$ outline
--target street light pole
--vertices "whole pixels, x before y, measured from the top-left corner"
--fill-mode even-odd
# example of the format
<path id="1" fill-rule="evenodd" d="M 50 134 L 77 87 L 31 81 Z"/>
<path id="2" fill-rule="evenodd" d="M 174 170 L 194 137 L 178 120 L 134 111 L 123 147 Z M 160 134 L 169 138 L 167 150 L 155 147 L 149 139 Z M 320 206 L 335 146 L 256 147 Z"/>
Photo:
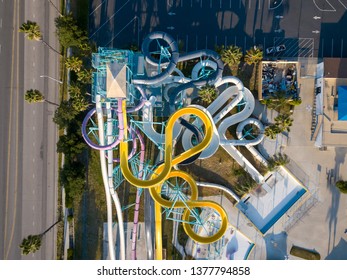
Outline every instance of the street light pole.
<path id="1" fill-rule="evenodd" d="M 61 84 L 63 84 L 63 82 L 52 77 L 46 75 L 42 75 L 40 76 L 41 78 L 45 77 L 53 80 Z"/>

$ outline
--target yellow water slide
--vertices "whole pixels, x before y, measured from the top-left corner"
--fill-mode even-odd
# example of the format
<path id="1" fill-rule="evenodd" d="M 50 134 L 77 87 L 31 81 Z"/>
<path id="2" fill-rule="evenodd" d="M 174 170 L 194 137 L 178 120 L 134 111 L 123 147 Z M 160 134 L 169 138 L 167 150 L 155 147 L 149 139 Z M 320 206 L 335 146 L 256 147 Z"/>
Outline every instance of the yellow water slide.
<path id="1" fill-rule="evenodd" d="M 228 224 L 226 212 L 220 205 L 212 201 L 202 200 L 198 200 L 198 189 L 195 181 L 188 173 L 178 170 L 174 170 L 172 167 L 199 153 L 208 146 L 211 141 L 213 132 L 213 127 L 212 120 L 201 110 L 195 107 L 187 107 L 179 110 L 172 114 L 168 121 L 165 132 L 165 147 L 164 162 L 156 168 L 149 180 L 142 180 L 133 175 L 128 164 L 128 157 L 127 128 L 126 101 L 123 99 L 122 104 L 124 127 L 124 137 L 120 144 L 120 165 L 124 178 L 131 184 L 140 188 L 148 188 L 155 202 L 155 215 L 156 247 L 156 259 L 162 260 L 162 218 L 161 207 L 170 208 L 185 208 L 182 219 L 188 223 L 183 223 L 183 227 L 188 236 L 198 243 L 211 243 L 216 241 L 222 237 L 227 229 Z M 201 142 L 197 145 L 177 156 L 173 158 L 173 127 L 176 121 L 184 115 L 194 115 L 200 118 L 205 127 L 205 136 Z M 190 210 L 197 207 L 205 207 L 213 209 L 220 214 L 221 222 L 221 226 L 217 232 L 211 236 L 201 236 L 196 234 L 189 223 L 190 215 Z M 191 196 L 189 201 L 182 202 L 182 201 L 175 202 L 167 200 L 161 197 L 161 188 L 164 181 L 174 177 L 180 177 L 188 183 L 191 189 Z"/>

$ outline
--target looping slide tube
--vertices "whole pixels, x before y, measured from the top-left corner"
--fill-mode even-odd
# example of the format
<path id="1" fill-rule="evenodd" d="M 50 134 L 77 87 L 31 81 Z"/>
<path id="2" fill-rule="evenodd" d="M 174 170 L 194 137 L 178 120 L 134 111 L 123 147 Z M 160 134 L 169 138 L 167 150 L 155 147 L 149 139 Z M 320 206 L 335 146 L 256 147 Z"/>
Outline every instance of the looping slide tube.
<path id="1" fill-rule="evenodd" d="M 127 158 L 128 152 L 128 144 L 123 140 L 127 138 L 126 129 L 124 132 L 124 138 L 120 143 L 120 164 L 122 173 L 125 179 L 131 184 L 140 188 L 149 188 L 151 195 L 155 201 L 156 233 L 156 259 L 162 259 L 162 242 L 161 207 L 175 208 L 186 208 L 184 202 L 178 202 L 174 204 L 160 197 L 161 184 L 166 180 L 171 177 L 179 176 L 188 181 L 192 189 L 192 199 L 186 203 L 190 208 L 201 207 L 208 207 L 217 211 L 222 219 L 222 223 L 220 229 L 211 236 L 201 236 L 195 233 L 193 229 L 188 224 L 184 225 L 184 229 L 188 235 L 195 241 L 203 243 L 210 243 L 216 241 L 223 236 L 227 228 L 227 216 L 224 209 L 216 203 L 211 201 L 198 201 L 197 188 L 196 184 L 189 174 L 179 171 L 173 170 L 173 166 L 192 158 L 194 155 L 198 154 L 210 144 L 213 134 L 213 124 L 210 116 L 200 109 L 196 107 L 188 107 L 176 111 L 170 118 L 167 124 L 165 135 L 165 149 L 164 162 L 155 169 L 149 180 L 143 180 L 133 175 L 129 167 Z M 205 136 L 199 144 L 172 159 L 173 149 L 173 128 L 175 123 L 183 116 L 188 114 L 196 115 L 201 120 L 205 127 Z M 124 129 L 127 127 L 126 110 L 126 100 L 122 101 Z M 190 210 L 185 210 L 183 217 L 187 223 L 189 220 Z"/>
<path id="2" fill-rule="evenodd" d="M 184 222 L 183 227 L 188 236 L 197 242 L 205 244 L 214 242 L 223 236 L 227 228 L 228 224 L 227 215 L 224 209 L 220 205 L 215 202 L 207 200 L 198 200 L 198 188 L 196 183 L 192 177 L 187 173 L 183 171 L 179 170 L 173 170 L 169 175 L 167 179 L 175 177 L 179 177 L 183 179 L 187 182 L 191 189 L 191 196 L 190 200 L 184 202 L 180 201 L 175 203 L 172 201 L 162 198 L 160 194 L 161 190 L 161 186 L 154 188 L 150 188 L 150 193 L 154 200 L 158 203 L 163 207 L 171 209 L 184 208 L 183 217 Z M 221 219 L 221 226 L 216 233 L 210 236 L 202 236 L 194 232 L 194 231 L 189 224 L 190 220 L 190 209 L 191 209 L 199 207 L 201 208 L 206 207 L 213 209 L 220 215 Z M 161 212 L 156 213 L 156 222 L 161 221 Z M 158 234 L 162 234 L 157 232 L 157 239 L 159 238 Z M 186 208 L 187 204 L 190 208 Z"/>
<path id="3" fill-rule="evenodd" d="M 152 40 L 161 39 L 167 42 L 171 49 L 171 59 L 164 71 L 157 75 L 152 77 L 147 77 L 143 79 L 133 79 L 133 84 L 139 84 L 150 85 L 157 84 L 161 82 L 169 75 L 174 71 L 178 62 L 179 56 L 179 51 L 177 42 L 168 34 L 164 32 L 158 32 L 154 32 L 148 35 L 144 40 L 142 44 L 142 51 L 145 56 L 146 61 L 151 64 L 158 65 L 158 61 L 154 60 L 151 56 L 149 50 L 149 46 Z"/>
<path id="4" fill-rule="evenodd" d="M 170 172 L 173 165 L 176 165 L 197 154 L 207 147 L 211 141 L 213 133 L 212 123 L 209 117 L 200 109 L 191 107 L 187 107 L 176 111 L 170 118 L 167 124 L 165 135 L 165 148 L 164 163 L 157 168 L 155 172 L 155 177 L 150 180 L 142 180 L 135 177 L 132 173 L 129 167 L 127 158 L 128 154 L 128 146 L 127 142 L 123 141 L 120 142 L 120 165 L 124 177 L 128 182 L 137 187 L 146 188 L 151 188 L 162 183 L 166 179 Z M 178 119 L 187 114 L 193 114 L 200 118 L 205 125 L 206 130 L 204 139 L 196 146 L 186 151 L 174 158 L 172 158 L 173 148 L 172 144 L 173 142 L 173 128 L 175 123 Z M 126 112 L 126 103 L 123 99 L 123 115 L 124 127 L 127 127 Z M 125 129 L 124 134 L 124 138 L 127 139 L 127 133 Z"/>

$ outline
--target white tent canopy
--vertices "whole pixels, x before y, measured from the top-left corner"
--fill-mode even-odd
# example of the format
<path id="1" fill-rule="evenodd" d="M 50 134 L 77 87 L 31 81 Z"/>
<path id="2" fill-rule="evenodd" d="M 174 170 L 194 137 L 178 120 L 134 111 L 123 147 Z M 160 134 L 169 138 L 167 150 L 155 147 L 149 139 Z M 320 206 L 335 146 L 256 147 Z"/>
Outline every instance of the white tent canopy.
<path id="1" fill-rule="evenodd" d="M 110 98 L 126 98 L 127 93 L 126 88 L 126 65 L 123 65 L 116 62 L 111 62 L 107 63 L 107 97 Z"/>

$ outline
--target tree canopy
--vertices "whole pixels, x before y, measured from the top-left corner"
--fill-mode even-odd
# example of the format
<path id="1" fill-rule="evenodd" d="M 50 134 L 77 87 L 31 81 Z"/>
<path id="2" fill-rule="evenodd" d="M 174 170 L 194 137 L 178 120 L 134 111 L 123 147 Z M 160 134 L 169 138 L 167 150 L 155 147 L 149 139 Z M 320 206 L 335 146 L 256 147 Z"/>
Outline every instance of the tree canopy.
<path id="1" fill-rule="evenodd" d="M 27 90 L 24 97 L 26 102 L 31 103 L 44 102 L 45 100 L 45 99 L 43 95 L 39 90 L 35 89 L 29 89 L 31 90 Z"/>
<path id="2" fill-rule="evenodd" d="M 336 186 L 340 191 L 342 193 L 347 193 L 347 181 L 340 180 L 336 182 Z"/>
<path id="3" fill-rule="evenodd" d="M 199 90 L 198 94 L 202 101 L 206 102 L 208 104 L 212 103 L 217 97 L 218 95 L 218 89 L 215 88 L 215 86 L 206 84 L 208 85 L 206 85 L 202 86 Z"/>
<path id="4" fill-rule="evenodd" d="M 230 67 L 232 67 L 239 64 L 243 56 L 241 48 L 238 47 L 233 45 L 231 45 L 221 49 L 221 55 L 222 61 Z"/>
<path id="5" fill-rule="evenodd" d="M 249 50 L 246 51 L 245 58 L 244 58 L 246 63 L 249 65 L 256 64 L 263 60 L 263 51 L 257 47 L 255 46 Z"/>
<path id="6" fill-rule="evenodd" d="M 31 40 L 41 41 L 42 39 L 42 37 L 39 25 L 35 22 L 27 20 L 27 22 L 23 23 L 19 29 L 19 32 L 23 32 L 28 39 Z"/>
<path id="7" fill-rule="evenodd" d="M 69 14 L 64 16 L 58 17 L 55 20 L 55 22 L 57 30 L 57 34 L 60 42 L 62 46 L 66 47 L 78 47 L 87 43 L 88 42 L 88 38 L 85 31 L 80 28 L 77 24 L 76 20 L 73 18 L 72 14 Z"/>

